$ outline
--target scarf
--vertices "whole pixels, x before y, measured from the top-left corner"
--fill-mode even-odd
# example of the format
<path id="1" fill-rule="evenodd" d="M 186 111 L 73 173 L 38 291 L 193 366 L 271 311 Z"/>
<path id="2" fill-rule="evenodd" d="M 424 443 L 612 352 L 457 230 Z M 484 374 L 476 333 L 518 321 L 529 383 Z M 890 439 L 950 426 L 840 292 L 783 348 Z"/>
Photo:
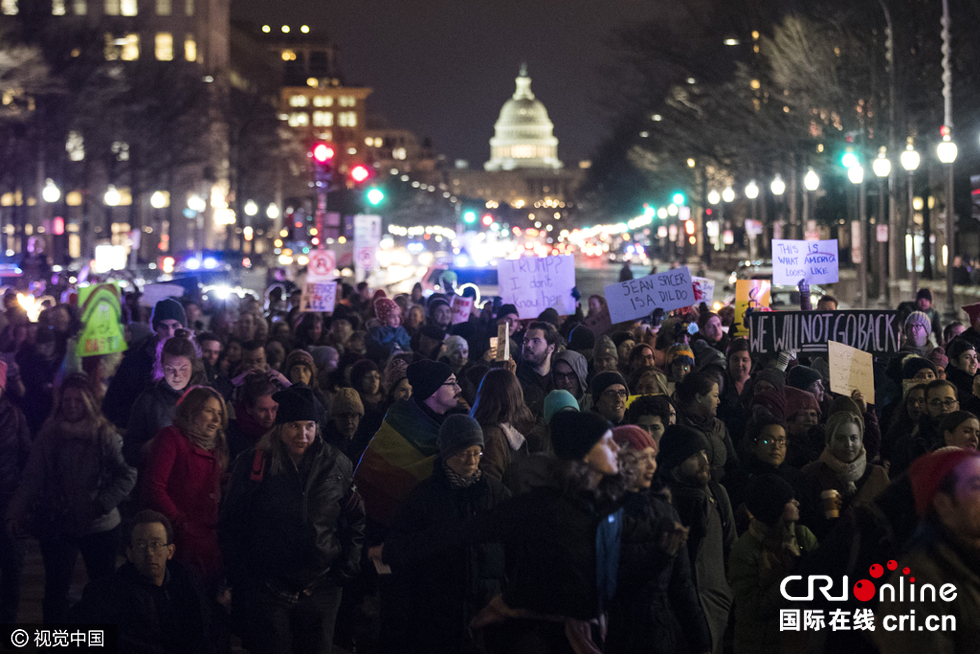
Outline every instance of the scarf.
<path id="1" fill-rule="evenodd" d="M 443 469 L 452 488 L 457 489 L 467 488 L 473 486 L 476 482 L 480 480 L 482 472 L 478 468 L 475 474 L 469 477 L 463 477 L 454 472 L 448 465 L 444 459 L 442 462 Z"/>
<path id="2" fill-rule="evenodd" d="M 523 446 L 526 441 L 525 437 L 518 431 L 508 423 L 501 423 L 500 426 L 503 431 L 512 450 L 517 451 Z"/>
<path id="3" fill-rule="evenodd" d="M 183 432 L 186 438 L 193 444 L 207 451 L 213 450 L 216 448 L 220 431 L 220 429 L 215 431 L 215 436 L 209 438 L 203 435 L 190 430 Z"/>
<path id="4" fill-rule="evenodd" d="M 843 482 L 846 488 L 848 495 L 853 495 L 857 492 L 856 481 L 862 478 L 865 472 L 867 463 L 866 456 L 866 452 L 863 447 L 858 457 L 852 463 L 846 463 L 842 462 L 831 454 L 829 450 L 825 447 L 818 460 L 827 465 L 835 474 L 839 481 Z"/>

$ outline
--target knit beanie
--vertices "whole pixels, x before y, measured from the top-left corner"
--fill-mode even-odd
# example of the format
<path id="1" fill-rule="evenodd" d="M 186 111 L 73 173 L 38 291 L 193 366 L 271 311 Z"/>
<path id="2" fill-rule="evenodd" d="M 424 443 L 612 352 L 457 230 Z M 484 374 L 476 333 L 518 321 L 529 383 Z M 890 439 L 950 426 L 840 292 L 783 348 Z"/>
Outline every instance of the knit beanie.
<path id="1" fill-rule="evenodd" d="M 484 444 L 484 438 L 482 428 L 475 419 L 465 414 L 452 414 L 446 418 L 440 428 L 437 440 L 441 458 L 445 460 L 459 452 L 474 445 L 479 445 L 483 450 Z"/>
<path id="2" fill-rule="evenodd" d="M 366 359 L 361 359 L 354 364 L 350 371 L 350 382 L 352 387 L 359 392 L 362 390 L 362 383 L 364 378 L 371 372 L 379 372 L 377 365 L 373 361 Z"/>
<path id="3" fill-rule="evenodd" d="M 434 315 L 435 311 L 438 307 L 443 306 L 449 307 L 451 306 L 448 301 L 441 297 L 432 297 L 427 304 L 426 308 L 427 316 L 431 319 Z"/>
<path id="4" fill-rule="evenodd" d="M 305 350 L 297 348 L 289 353 L 286 358 L 282 371 L 288 377 L 293 367 L 297 365 L 303 365 L 310 369 L 311 374 L 315 374 L 317 369 L 312 355 Z"/>
<path id="5" fill-rule="evenodd" d="M 497 318 L 502 318 L 508 315 L 518 315 L 519 317 L 519 312 L 515 304 L 502 304 L 499 308 L 496 314 Z"/>
<path id="6" fill-rule="evenodd" d="M 916 296 L 916 300 L 922 299 L 926 299 L 931 302 L 933 301 L 932 291 L 928 287 L 923 287 L 918 289 Z"/>
<path id="7" fill-rule="evenodd" d="M 670 471 L 680 465 L 686 460 L 695 454 L 709 449 L 709 444 L 701 433 L 691 428 L 677 424 L 667 426 L 659 444 L 659 452 L 657 458 L 658 466 L 665 472 Z"/>
<path id="8" fill-rule="evenodd" d="M 553 390 L 544 398 L 543 413 L 545 423 L 550 425 L 552 419 L 557 413 L 567 409 L 573 410 L 577 413 L 579 410 L 579 404 L 571 393 L 566 390 Z"/>
<path id="9" fill-rule="evenodd" d="M 938 373 L 936 364 L 926 358 L 915 356 L 910 356 L 905 359 L 902 368 L 902 379 L 911 379 L 922 370 L 927 369 L 931 370 L 934 374 Z"/>
<path id="10" fill-rule="evenodd" d="M 600 335 L 593 349 L 593 358 L 611 357 L 618 362 L 619 358 L 618 351 L 611 338 L 607 335 Z"/>
<path id="11" fill-rule="evenodd" d="M 166 298 L 157 302 L 152 313 L 151 324 L 155 331 L 163 320 L 177 320 L 183 327 L 187 328 L 187 320 L 185 311 L 183 307 L 176 299 L 170 298 Z"/>
<path id="12" fill-rule="evenodd" d="M 591 383 L 591 392 L 594 403 L 598 402 L 599 398 L 606 389 L 615 384 L 621 384 L 629 394 L 629 390 L 626 381 L 620 373 L 611 371 L 607 371 L 598 374 L 593 379 Z"/>
<path id="13" fill-rule="evenodd" d="M 454 374 L 450 366 L 444 363 L 427 360 L 411 363 L 407 369 L 407 377 L 412 388 L 414 397 L 421 401 L 428 399 Z"/>
<path id="14" fill-rule="evenodd" d="M 795 492 L 793 488 L 788 482 L 778 475 L 770 473 L 755 478 L 748 486 L 745 500 L 746 506 L 753 516 L 764 524 L 771 526 L 775 524 L 783 514 L 787 503 L 795 498 Z"/>
<path id="15" fill-rule="evenodd" d="M 385 367 L 382 377 L 382 384 L 387 392 L 391 392 L 401 381 L 407 377 L 407 370 L 408 364 L 403 358 L 392 358 Z"/>
<path id="16" fill-rule="evenodd" d="M 822 381 L 821 375 L 813 369 L 807 366 L 798 365 L 789 371 L 786 380 L 787 385 L 797 389 L 804 390 L 808 388 L 817 381 Z"/>
<path id="17" fill-rule="evenodd" d="M 953 471 L 963 462 L 971 458 L 980 456 L 977 451 L 950 447 L 945 447 L 920 457 L 911 464 L 908 473 L 914 496 L 917 515 L 924 517 L 931 511 L 933 499 L 946 476 Z"/>
<path id="18" fill-rule="evenodd" d="M 976 347 L 971 343 L 965 339 L 961 338 L 955 338 L 946 348 L 946 354 L 949 361 L 956 361 L 962 354 L 971 350 L 976 350 Z"/>
<path id="19" fill-rule="evenodd" d="M 784 373 L 778 370 L 770 368 L 765 368 L 754 373 L 753 378 L 756 384 L 760 381 L 765 381 L 771 384 L 776 390 L 782 390 L 786 385 L 786 379 Z"/>
<path id="20" fill-rule="evenodd" d="M 348 414 L 357 414 L 362 416 L 366 413 L 363 404 L 357 391 L 352 388 L 346 387 L 340 387 L 334 397 L 330 412 L 332 416 Z"/>
<path id="21" fill-rule="evenodd" d="M 657 443 L 647 431 L 635 425 L 624 425 L 612 428 L 614 441 L 622 447 L 627 447 L 632 450 L 639 452 L 649 447 L 654 448 L 656 455 Z"/>
<path id="22" fill-rule="evenodd" d="M 665 357 L 667 368 L 671 366 L 678 360 L 688 359 L 691 365 L 695 365 L 695 359 L 693 351 L 689 345 L 683 344 L 675 344 L 668 349 Z"/>
<path id="23" fill-rule="evenodd" d="M 277 392 L 271 398 L 278 403 L 278 407 L 274 424 L 283 424 L 298 421 L 310 421 L 317 422 L 319 418 L 316 408 L 313 392 L 310 388 L 293 386 Z"/>
<path id="24" fill-rule="evenodd" d="M 454 335 L 449 335 L 444 341 L 439 356 L 450 356 L 453 354 L 459 353 L 463 348 L 470 350 L 467 341 L 462 336 Z"/>
<path id="25" fill-rule="evenodd" d="M 550 424 L 552 445 L 557 458 L 565 460 L 582 460 L 599 441 L 607 431 L 612 430 L 612 425 L 607 420 L 595 413 L 589 412 L 580 413 L 569 411 L 561 411 L 553 416 Z"/>
<path id="26" fill-rule="evenodd" d="M 941 347 L 936 347 L 928 353 L 926 358 L 936 366 L 938 375 L 938 369 L 941 368 L 945 370 L 948 366 L 949 360 L 947 355 Z"/>
<path id="27" fill-rule="evenodd" d="M 907 329 L 911 326 L 917 324 L 921 325 L 928 333 L 931 329 L 931 322 L 928 315 L 920 311 L 914 311 L 905 319 L 904 328 Z"/>
<path id="28" fill-rule="evenodd" d="M 379 298 L 374 301 L 375 314 L 383 326 L 387 326 L 388 320 L 393 313 L 399 310 L 399 307 L 395 301 L 387 298 Z"/>
<path id="29" fill-rule="evenodd" d="M 585 325 L 581 324 L 573 328 L 569 336 L 569 344 L 568 349 L 581 352 L 584 351 L 592 351 L 596 344 L 596 338 L 594 332 Z"/>
<path id="30" fill-rule="evenodd" d="M 786 410 L 785 417 L 787 421 L 793 420 L 797 414 L 806 409 L 812 409 L 819 412 L 820 409 L 816 399 L 811 393 L 789 386 L 787 386 L 783 391 L 785 399 Z"/>
<path id="31" fill-rule="evenodd" d="M 766 389 L 754 395 L 750 403 L 750 407 L 760 406 L 766 408 L 778 421 L 785 422 L 787 418 L 787 403 L 784 391 L 772 389 Z"/>

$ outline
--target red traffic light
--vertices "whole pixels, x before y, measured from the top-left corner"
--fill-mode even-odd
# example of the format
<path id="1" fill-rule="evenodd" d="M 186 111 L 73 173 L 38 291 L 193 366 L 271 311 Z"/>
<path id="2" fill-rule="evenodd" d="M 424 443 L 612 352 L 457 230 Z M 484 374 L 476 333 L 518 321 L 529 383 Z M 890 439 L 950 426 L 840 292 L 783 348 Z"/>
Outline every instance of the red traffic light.
<path id="1" fill-rule="evenodd" d="M 484 226 L 489 226 L 493 224 L 494 220 L 493 221 L 493 217 L 491 214 L 487 214 L 482 217 L 482 222 Z"/>
<path id="2" fill-rule="evenodd" d="M 349 172 L 350 177 L 354 182 L 359 183 L 363 182 L 371 176 L 370 170 L 365 165 L 355 165 Z"/>
<path id="3" fill-rule="evenodd" d="M 333 159 L 335 155 L 335 151 L 329 146 L 320 142 L 319 144 L 315 145 L 312 151 L 314 159 L 319 163 L 323 164 Z"/>

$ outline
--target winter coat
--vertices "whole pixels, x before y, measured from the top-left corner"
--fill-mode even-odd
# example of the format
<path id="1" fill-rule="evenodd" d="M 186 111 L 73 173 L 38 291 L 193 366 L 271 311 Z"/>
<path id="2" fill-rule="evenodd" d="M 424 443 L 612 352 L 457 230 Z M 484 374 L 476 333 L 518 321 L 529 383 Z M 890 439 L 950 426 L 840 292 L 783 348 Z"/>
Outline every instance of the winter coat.
<path id="1" fill-rule="evenodd" d="M 582 407 L 582 399 L 589 394 L 589 390 L 587 382 L 588 372 L 588 362 L 585 357 L 577 352 L 569 350 L 562 350 L 554 355 L 552 362 L 552 376 L 554 373 L 554 365 L 560 361 L 565 363 L 571 367 L 578 381 L 580 389 L 579 395 L 575 399 L 580 403 L 580 410 L 586 411 L 590 407 Z"/>
<path id="2" fill-rule="evenodd" d="M 132 406 L 124 439 L 123 452 L 128 463 L 138 468 L 142 463 L 144 454 L 143 448 L 155 435 L 163 429 L 172 425 L 177 402 L 184 392 L 175 390 L 163 379 L 137 396 Z"/>
<path id="3" fill-rule="evenodd" d="M 805 525 L 808 517 L 814 514 L 816 509 L 811 500 L 808 482 L 800 470 L 785 463 L 776 467 L 760 459 L 751 451 L 740 459 L 739 468 L 724 477 L 722 484 L 728 493 L 731 504 L 736 520 L 737 532 L 742 535 L 748 528 L 748 517 L 743 506 L 745 502 L 748 489 L 753 480 L 766 474 L 775 474 L 783 478 L 793 489 L 800 504 L 801 518 Z"/>
<path id="4" fill-rule="evenodd" d="M 702 419 L 696 417 L 690 413 L 681 409 L 677 416 L 677 424 L 691 428 L 702 434 L 709 443 L 708 459 L 711 466 L 712 478 L 715 482 L 720 482 L 726 474 L 733 471 L 737 468 L 739 461 L 725 423 L 715 417 L 709 417 Z"/>
<path id="5" fill-rule="evenodd" d="M 43 356 L 36 350 L 36 346 L 24 346 L 17 355 L 15 360 L 20 370 L 26 393 L 20 400 L 21 407 L 33 433 L 39 432 L 44 422 L 50 414 L 53 404 L 53 384 L 62 362 L 61 358 Z"/>
<path id="6" fill-rule="evenodd" d="M 948 365 L 946 369 L 946 380 L 954 384 L 957 390 L 957 397 L 961 405 L 973 396 L 973 377 L 966 372 L 952 365 Z"/>
<path id="7" fill-rule="evenodd" d="M 351 463 L 344 455 L 318 437 L 310 446 L 298 466 L 294 466 L 284 446 L 280 444 L 283 469 L 272 473 L 270 455 L 255 449 L 243 453 L 235 462 L 221 516 L 220 537 L 227 561 L 228 578 L 231 586 L 264 584 L 278 591 L 299 592 L 329 580 L 342 584 L 358 573 L 364 536 L 365 518 L 363 503 L 353 485 Z"/>
<path id="8" fill-rule="evenodd" d="M 782 651 L 779 624 L 779 609 L 787 605 L 780 592 L 780 585 L 785 576 L 794 572 L 799 559 L 784 553 L 780 562 L 773 563 L 770 555 L 766 553 L 762 537 L 754 527 L 741 536 L 731 549 L 729 560 L 729 577 L 735 597 L 735 620 L 734 653 L 739 654 L 778 654 Z M 817 541 L 812 532 L 804 526 L 797 524 L 795 528 L 796 540 L 803 555 L 816 549 Z"/>
<path id="9" fill-rule="evenodd" d="M 500 590 L 505 571 L 504 547 L 497 542 L 457 548 L 434 554 L 426 550 L 404 552 L 404 564 L 393 568 L 393 573 L 403 577 L 409 591 L 405 608 L 409 614 L 404 621 L 410 631 L 404 634 L 407 651 L 423 653 L 468 651 L 475 649 L 468 634 L 469 622 Z M 484 474 L 474 485 L 464 488 L 452 488 L 441 462 L 435 466 L 432 477 L 418 485 L 396 513 L 389 531 L 390 537 L 421 532 L 448 524 L 461 523 L 470 516 L 488 512 L 509 496 L 509 491 L 497 480 Z"/>
<path id="10" fill-rule="evenodd" d="M 126 463 L 122 455 L 122 440 L 109 423 L 99 429 L 87 422 L 73 424 L 49 421 L 42 429 L 35 442 L 19 488 L 10 508 L 10 516 L 20 521 L 33 511 L 44 511 L 47 515 L 33 515 L 38 538 L 45 539 L 61 536 L 79 537 L 111 530 L 122 522 L 117 505 L 129 494 L 136 482 L 137 471 Z"/>
<path id="11" fill-rule="evenodd" d="M 367 357 L 376 362 L 386 361 L 392 354 L 399 351 L 406 352 L 411 352 L 411 338 L 403 326 L 395 328 L 387 326 L 377 326 L 369 329 L 366 341 Z"/>
<path id="12" fill-rule="evenodd" d="M 152 385 L 153 367 L 156 359 L 157 335 L 151 335 L 140 343 L 130 347 L 118 367 L 106 391 L 102 405 L 103 414 L 120 429 L 126 426 L 133 406 L 140 394 Z"/>
<path id="13" fill-rule="evenodd" d="M 210 606 L 200 582 L 191 571 L 172 559 L 167 564 L 167 572 L 163 586 L 158 586 L 142 577 L 132 562 L 126 562 L 111 575 L 87 584 L 81 600 L 71 609 L 71 622 L 85 624 L 114 624 L 118 626 L 118 641 L 120 650 L 132 654 L 205 654 L 215 651 L 208 639 L 210 619 Z"/>
<path id="14" fill-rule="evenodd" d="M 915 609 L 918 624 L 922 625 L 927 616 L 951 616 L 955 621 L 955 629 L 919 630 L 906 629 L 889 631 L 880 626 L 871 634 L 883 654 L 918 654 L 937 652 L 961 653 L 975 652 L 980 639 L 980 551 L 961 540 L 944 526 L 925 523 L 908 552 L 899 562 L 897 569 L 886 582 L 898 589 L 903 569 L 908 568 L 915 577 L 916 586 L 920 589 L 926 584 L 932 584 L 938 593 L 944 584 L 953 583 L 956 589 L 956 600 L 944 603 L 937 595 L 937 602 L 887 601 L 881 602 L 876 613 L 876 622 L 881 626 L 886 618 L 893 626 L 900 624 L 896 616 L 909 614 Z"/>
<path id="15" fill-rule="evenodd" d="M 673 502 L 682 524 L 690 528 L 687 546 L 693 577 L 700 601 L 711 631 L 714 651 L 719 651 L 721 640 L 727 626 L 733 600 L 733 594 L 726 578 L 725 569 L 729 551 L 736 539 L 734 518 L 727 493 L 719 483 L 712 481 L 706 486 L 691 485 L 679 482 L 674 483 L 671 488 Z"/>
<path id="16" fill-rule="evenodd" d="M 609 612 L 609 624 L 606 650 L 607 654 L 671 654 L 679 650 L 679 640 L 688 639 L 692 653 L 711 651 L 711 634 L 691 576 L 690 561 L 684 548 L 673 557 L 661 548 L 661 538 L 680 518 L 665 496 L 649 492 L 629 493 L 624 497 L 624 516 L 617 593 Z"/>
<path id="17" fill-rule="evenodd" d="M 544 398 L 553 388 L 550 374 L 542 378 L 527 362 L 522 362 L 517 369 L 516 375 L 521 385 L 526 404 L 536 419 L 543 415 Z"/>
<path id="18" fill-rule="evenodd" d="M 480 462 L 480 469 L 486 474 L 499 481 L 503 480 L 512 463 L 521 460 L 529 455 L 528 442 L 526 438 L 518 449 L 514 450 L 508 438 L 502 425 L 496 424 L 482 426 L 485 445 L 483 455 Z"/>
<path id="19" fill-rule="evenodd" d="M 162 512 L 173 525 L 177 559 L 195 569 L 205 581 L 212 581 L 221 570 L 221 552 L 218 546 L 217 532 L 223 470 L 218 453 L 214 450 L 206 450 L 193 443 L 174 425 L 159 432 L 153 440 L 141 472 L 141 496 L 146 507 Z"/>
<path id="20" fill-rule="evenodd" d="M 0 511 L 6 512 L 9 503 L 17 489 L 21 478 L 21 473 L 27 464 L 31 453 L 32 441 L 26 419 L 21 410 L 3 394 L 0 398 Z"/>
<path id="21" fill-rule="evenodd" d="M 883 467 L 868 463 L 862 477 L 854 482 L 857 489 L 854 494 L 848 493 L 846 484 L 840 480 L 831 468 L 824 461 L 817 460 L 803 468 L 802 472 L 807 481 L 810 501 L 818 510 L 811 518 L 809 526 L 819 539 L 827 535 L 839 518 L 826 518 L 822 508 L 821 493 L 826 490 L 837 490 L 840 494 L 842 502 L 840 513 L 842 514 L 852 506 L 870 506 L 890 484 L 888 474 Z"/>

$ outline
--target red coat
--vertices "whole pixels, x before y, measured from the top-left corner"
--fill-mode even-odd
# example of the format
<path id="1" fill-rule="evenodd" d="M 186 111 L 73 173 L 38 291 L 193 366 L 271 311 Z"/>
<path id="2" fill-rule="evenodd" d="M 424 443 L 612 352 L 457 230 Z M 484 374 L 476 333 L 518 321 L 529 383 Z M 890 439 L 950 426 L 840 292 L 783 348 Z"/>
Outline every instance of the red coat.
<path id="1" fill-rule="evenodd" d="M 217 530 L 221 495 L 220 487 L 223 470 L 216 452 L 205 450 L 194 444 L 175 427 L 171 426 L 161 430 L 152 441 L 150 452 L 144 461 L 143 472 L 140 476 L 143 500 L 148 508 L 159 511 L 170 520 L 174 529 L 175 558 L 195 568 L 205 581 L 214 581 L 221 569 L 221 554 L 218 544 Z"/>

